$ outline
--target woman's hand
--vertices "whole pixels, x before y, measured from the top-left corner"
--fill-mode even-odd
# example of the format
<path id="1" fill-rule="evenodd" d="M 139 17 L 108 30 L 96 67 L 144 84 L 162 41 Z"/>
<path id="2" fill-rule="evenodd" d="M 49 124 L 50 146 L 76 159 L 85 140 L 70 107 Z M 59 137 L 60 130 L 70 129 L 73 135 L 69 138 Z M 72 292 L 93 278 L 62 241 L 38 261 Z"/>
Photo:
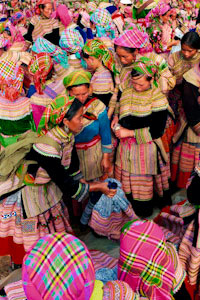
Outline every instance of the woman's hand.
<path id="1" fill-rule="evenodd" d="M 110 198 L 114 197 L 114 196 L 116 193 L 116 189 L 109 189 L 108 186 L 108 182 L 100 182 L 99 184 L 99 188 L 101 192 Z"/>
<path id="2" fill-rule="evenodd" d="M 115 115 L 112 122 L 111 123 L 111 128 L 114 132 L 114 128 L 116 124 L 117 124 L 119 119 L 117 115 Z"/>
<path id="3" fill-rule="evenodd" d="M 119 128 L 119 129 L 115 131 L 115 134 L 117 138 L 122 139 L 120 138 L 134 137 L 134 132 L 135 131 L 131 130 L 121 127 Z"/>

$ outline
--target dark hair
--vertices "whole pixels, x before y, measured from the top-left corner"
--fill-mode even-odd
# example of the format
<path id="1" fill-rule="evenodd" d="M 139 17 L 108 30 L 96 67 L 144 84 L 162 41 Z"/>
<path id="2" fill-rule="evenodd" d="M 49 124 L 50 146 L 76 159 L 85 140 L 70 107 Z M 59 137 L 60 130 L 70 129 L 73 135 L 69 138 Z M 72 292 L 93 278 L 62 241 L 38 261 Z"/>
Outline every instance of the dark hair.
<path id="1" fill-rule="evenodd" d="M 39 7 L 39 9 L 44 9 L 46 6 L 46 4 L 40 4 Z"/>
<path id="2" fill-rule="evenodd" d="M 146 80 L 149 81 L 153 80 L 151 79 L 153 78 L 140 72 L 134 69 L 132 69 L 131 74 L 132 77 L 134 78 L 144 75 L 146 76 Z"/>
<path id="3" fill-rule="evenodd" d="M 117 47 L 121 47 L 122 48 L 129 53 L 134 53 L 136 50 L 136 48 L 131 48 L 120 46 L 114 44 L 114 48 L 116 52 Z"/>
<path id="4" fill-rule="evenodd" d="M 89 55 L 82 50 L 81 53 L 81 57 L 87 59 L 89 58 Z"/>
<path id="5" fill-rule="evenodd" d="M 69 91 L 74 87 L 80 86 L 84 86 L 85 85 L 88 89 L 90 85 L 89 83 L 82 83 L 84 84 L 75 85 L 67 87 L 68 92 Z"/>
<path id="6" fill-rule="evenodd" d="M 48 74 L 46 78 L 46 81 L 51 79 L 53 76 L 55 72 L 55 70 L 54 66 L 53 66 Z"/>
<path id="7" fill-rule="evenodd" d="M 64 118 L 65 118 L 70 121 L 72 120 L 72 119 L 76 114 L 81 107 L 83 107 L 83 104 L 76 98 L 75 98 L 71 106 L 66 114 Z"/>
<path id="8" fill-rule="evenodd" d="M 10 27 L 6 27 L 4 31 L 5 32 L 10 36 L 11 36 L 11 32 L 9 28 Z"/>
<path id="9" fill-rule="evenodd" d="M 181 45 L 185 44 L 190 47 L 197 50 L 200 49 L 200 39 L 199 35 L 196 32 L 190 31 L 186 33 L 181 40 Z"/>

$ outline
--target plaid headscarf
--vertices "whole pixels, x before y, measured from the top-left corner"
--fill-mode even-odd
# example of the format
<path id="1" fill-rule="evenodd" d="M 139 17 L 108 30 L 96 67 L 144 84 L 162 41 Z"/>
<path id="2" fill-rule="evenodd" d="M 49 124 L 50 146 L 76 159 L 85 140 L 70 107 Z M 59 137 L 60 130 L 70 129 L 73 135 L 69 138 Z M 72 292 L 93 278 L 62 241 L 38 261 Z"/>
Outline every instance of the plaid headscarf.
<path id="1" fill-rule="evenodd" d="M 17 99 L 21 93 L 23 88 L 24 72 L 22 68 L 22 67 L 11 61 L 3 60 L 1 61 L 0 62 L 0 91 L 1 95 L 8 99 L 8 100 L 13 101 Z"/>
<path id="2" fill-rule="evenodd" d="M 170 5 L 166 4 L 166 3 L 161 1 L 161 2 L 146 15 L 145 19 L 147 22 L 152 21 L 157 17 L 161 16 L 165 14 L 171 9 Z"/>
<path id="3" fill-rule="evenodd" d="M 18 12 L 13 15 L 12 16 L 10 19 L 11 23 L 15 26 L 16 25 L 25 18 L 25 16 L 22 12 Z"/>
<path id="4" fill-rule="evenodd" d="M 46 53 L 39 53 L 35 55 L 31 61 L 28 67 L 28 70 L 31 75 L 33 75 L 33 78 L 35 86 L 36 89 L 39 94 L 43 94 L 42 89 L 42 85 L 44 85 L 46 80 L 47 75 L 48 75 L 51 70 L 53 66 L 53 62 L 50 55 Z"/>
<path id="5" fill-rule="evenodd" d="M 90 16 L 94 11 L 95 13 L 96 8 L 97 10 L 97 5 L 93 2 L 88 2 L 86 5 L 86 10 L 89 14 Z"/>
<path id="6" fill-rule="evenodd" d="M 154 64 L 152 60 L 146 57 L 141 57 L 138 61 L 134 62 L 133 67 L 133 69 L 139 72 L 140 73 L 148 76 L 154 78 L 154 84 L 157 88 L 158 87 L 157 80 L 156 82 L 156 77 L 158 73 L 158 67 Z"/>
<path id="7" fill-rule="evenodd" d="M 149 299 L 156 299 L 169 300 L 173 299 L 173 286 L 175 282 L 175 271 L 172 260 L 167 247 L 163 232 L 160 227 L 151 221 L 137 219 L 126 224 L 122 230 L 122 233 L 120 239 L 120 256 L 118 264 L 118 279 L 124 281 L 129 284 L 131 288 L 142 296 L 145 296 Z"/>
<path id="8" fill-rule="evenodd" d="M 118 46 L 130 48 L 140 49 L 140 53 L 150 52 L 152 51 L 152 47 L 150 43 L 148 34 L 143 30 L 138 28 L 139 27 L 134 24 L 131 24 L 131 28 L 126 30 L 118 37 L 114 39 L 114 44 Z"/>
<path id="9" fill-rule="evenodd" d="M 59 43 L 60 47 L 69 53 L 80 53 L 84 45 L 84 41 L 82 36 L 81 35 L 78 30 L 69 28 L 66 28 L 61 34 L 60 40 Z"/>
<path id="10" fill-rule="evenodd" d="M 115 38 L 115 26 L 113 22 L 110 14 L 106 9 L 100 8 L 99 8 L 91 15 L 90 20 L 96 25 L 97 33 L 98 37 L 107 36 L 111 38 L 111 39 Z"/>
<path id="11" fill-rule="evenodd" d="M 83 70 L 79 70 L 81 71 L 74 71 L 69 74 L 69 75 L 64 78 L 63 83 L 63 84 L 65 87 L 66 88 L 73 86 L 77 86 L 83 84 L 90 84 L 90 81 L 92 76 L 90 72 L 87 72 Z"/>
<path id="12" fill-rule="evenodd" d="M 52 128 L 61 123 L 66 114 L 70 108 L 74 100 L 74 97 L 70 97 L 67 95 L 60 95 L 55 98 L 46 108 L 43 114 L 39 124 L 38 127 L 38 131 L 39 135 L 42 131 L 44 134 Z"/>
<path id="13" fill-rule="evenodd" d="M 56 46 L 44 38 L 39 36 L 33 45 L 32 50 L 33 51 L 37 53 L 39 53 L 43 52 L 47 53 L 52 57 L 55 62 L 60 64 L 63 68 L 67 68 L 69 67 L 67 53 L 63 50 L 60 47 Z"/>
<path id="14" fill-rule="evenodd" d="M 92 40 L 88 40 L 84 46 L 83 48 L 83 52 L 98 59 L 101 59 L 103 63 L 103 65 L 115 74 L 116 74 L 116 69 L 113 55 L 102 41 L 98 39 L 94 39 Z"/>
<path id="15" fill-rule="evenodd" d="M 47 300 L 59 300 L 57 299 L 67 300 L 71 299 L 76 300 L 89 300 L 93 291 L 95 278 L 95 273 L 90 254 L 84 243 L 77 238 L 67 233 L 56 233 L 47 235 L 39 240 L 32 249 L 27 254 L 24 259 L 23 266 L 23 275 L 22 273 L 24 291 L 28 299 Z"/>

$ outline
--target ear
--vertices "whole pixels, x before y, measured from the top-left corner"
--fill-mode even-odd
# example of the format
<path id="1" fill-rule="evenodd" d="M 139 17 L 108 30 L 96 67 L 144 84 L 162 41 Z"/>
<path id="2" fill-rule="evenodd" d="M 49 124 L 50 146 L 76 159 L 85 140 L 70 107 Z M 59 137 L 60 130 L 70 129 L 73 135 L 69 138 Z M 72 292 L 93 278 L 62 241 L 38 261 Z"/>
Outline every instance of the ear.
<path id="1" fill-rule="evenodd" d="M 68 128 L 69 126 L 69 120 L 65 118 L 63 120 L 63 124 L 67 126 Z"/>

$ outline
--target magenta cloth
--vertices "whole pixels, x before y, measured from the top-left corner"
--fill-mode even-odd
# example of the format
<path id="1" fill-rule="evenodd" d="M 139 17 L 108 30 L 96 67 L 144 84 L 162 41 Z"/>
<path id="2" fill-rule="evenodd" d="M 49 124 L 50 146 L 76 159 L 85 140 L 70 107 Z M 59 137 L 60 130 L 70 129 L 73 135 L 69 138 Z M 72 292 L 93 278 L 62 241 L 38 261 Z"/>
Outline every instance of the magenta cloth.
<path id="1" fill-rule="evenodd" d="M 159 226 L 151 221 L 137 219 L 132 222 L 127 223 L 122 230 L 122 233 L 120 239 L 120 256 L 118 264 L 118 279 L 127 282 L 133 290 L 141 295 L 146 297 L 149 299 L 153 299 L 172 300 L 173 290 L 175 279 L 175 271 L 172 259 L 169 252 L 162 230 Z"/>
<path id="2" fill-rule="evenodd" d="M 150 20 L 154 21 L 154 18 L 157 17 L 161 16 L 165 14 L 170 10 L 171 10 L 171 9 L 170 5 L 166 4 L 166 3 L 161 1 L 158 5 L 154 8 L 146 15 L 145 19 L 147 22 L 147 24 Z"/>
<path id="3" fill-rule="evenodd" d="M 62 23 L 65 27 L 65 28 L 72 22 L 72 18 L 67 7 L 65 6 L 67 5 L 62 4 L 58 5 L 58 6 L 56 10 L 52 15 L 53 18 L 59 18 Z"/>
<path id="4" fill-rule="evenodd" d="M 114 44 L 123 47 L 139 49 L 141 53 L 150 52 L 152 51 L 152 47 L 150 43 L 148 34 L 147 33 L 143 31 L 138 29 L 138 28 L 135 24 L 131 24 L 130 26 L 131 28 L 130 30 L 128 29 L 123 32 L 120 36 L 114 39 Z"/>
<path id="5" fill-rule="evenodd" d="M 37 129 L 41 118 L 46 107 L 41 105 L 31 104 L 32 108 L 32 112 L 33 118 L 36 126 L 36 130 Z"/>
<path id="6" fill-rule="evenodd" d="M 53 233 L 45 236 L 37 241 L 31 250 L 26 255 L 23 262 L 22 277 L 24 290 L 28 300 L 56 300 L 60 299 L 65 300 L 89 300 L 93 292 L 95 279 L 95 271 L 89 251 L 83 242 L 74 236 L 66 233 Z"/>

